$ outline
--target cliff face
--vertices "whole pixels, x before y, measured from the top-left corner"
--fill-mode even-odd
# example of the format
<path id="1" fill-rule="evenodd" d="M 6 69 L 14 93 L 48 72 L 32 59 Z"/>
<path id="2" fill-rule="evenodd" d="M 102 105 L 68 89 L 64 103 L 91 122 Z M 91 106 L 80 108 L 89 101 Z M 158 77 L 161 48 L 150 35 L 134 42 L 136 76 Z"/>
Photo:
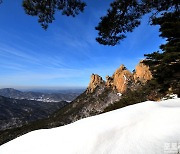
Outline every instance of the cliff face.
<path id="1" fill-rule="evenodd" d="M 133 77 L 132 73 L 128 70 L 126 68 L 124 65 L 121 65 L 120 68 L 118 68 L 115 72 L 112 77 L 113 79 L 113 88 L 117 90 L 118 92 L 123 93 L 127 90 L 129 84 L 133 81 Z"/>
<path id="2" fill-rule="evenodd" d="M 132 73 L 123 65 L 120 66 L 110 78 L 110 76 L 106 76 L 106 83 L 100 76 L 96 74 L 92 74 L 91 79 L 89 85 L 87 89 L 87 93 L 93 93 L 96 88 L 96 87 L 104 85 L 106 88 L 111 88 L 119 93 L 125 93 L 127 90 L 129 88 L 133 90 L 139 83 L 144 84 L 149 80 L 153 79 L 152 78 L 152 75 L 149 69 L 149 67 L 144 64 L 143 65 L 143 61 L 139 61 L 141 62 L 137 65 L 134 73 Z"/>

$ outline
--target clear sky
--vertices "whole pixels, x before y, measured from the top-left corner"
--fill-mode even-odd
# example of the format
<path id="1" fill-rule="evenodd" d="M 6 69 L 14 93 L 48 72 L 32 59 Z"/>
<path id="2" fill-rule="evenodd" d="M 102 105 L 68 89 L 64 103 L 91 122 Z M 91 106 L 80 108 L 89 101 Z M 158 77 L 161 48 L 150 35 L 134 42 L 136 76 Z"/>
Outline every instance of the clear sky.
<path id="1" fill-rule="evenodd" d="M 95 27 L 98 23 L 101 16 L 105 15 L 111 1 L 113 0 L 108 0 L 104 1 L 100 0 L 85 0 L 87 6 L 84 12 L 74 18 L 70 17 L 62 16 L 60 12 L 56 14 L 56 20 L 49 27 L 47 31 L 43 30 L 37 22 L 37 17 L 34 17 L 26 15 L 21 5 L 22 0 L 5 0 L 0 6 L 0 88 L 7 87 L 11 87 L 15 88 L 20 87 L 26 88 L 39 87 L 59 87 L 64 88 L 81 87 L 85 87 L 89 84 L 90 74 L 95 73 L 101 75 L 104 79 L 106 75 L 112 75 L 115 70 L 123 63 L 131 72 L 135 67 L 139 60 L 143 58 L 144 53 L 150 53 L 158 50 L 159 45 L 165 41 L 159 38 L 158 26 L 152 26 L 148 25 L 148 19 L 146 15 L 143 19 L 141 26 L 135 29 L 133 33 L 129 33 L 127 38 L 120 44 L 114 47 L 105 46 L 98 44 L 95 40 L 97 33 Z"/>

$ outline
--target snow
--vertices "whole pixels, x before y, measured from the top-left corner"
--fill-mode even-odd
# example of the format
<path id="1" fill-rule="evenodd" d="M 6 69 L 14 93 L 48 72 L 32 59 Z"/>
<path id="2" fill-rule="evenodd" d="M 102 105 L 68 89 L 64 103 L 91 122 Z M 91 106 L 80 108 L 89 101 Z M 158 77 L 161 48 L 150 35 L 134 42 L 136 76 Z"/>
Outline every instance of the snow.
<path id="1" fill-rule="evenodd" d="M 178 95 L 176 94 L 167 94 L 166 96 L 162 98 L 162 100 L 173 99 L 179 98 L 178 97 Z"/>
<path id="2" fill-rule="evenodd" d="M 127 77 L 124 75 L 123 75 L 125 82 L 127 81 Z"/>
<path id="3" fill-rule="evenodd" d="M 113 111 L 96 116 L 88 118 L 83 119 L 68 125 L 56 128 L 39 130 L 31 132 L 0 146 L 0 154 L 72 154 L 150 154 L 173 153 L 171 152 L 177 153 L 178 147 L 180 144 L 180 98 L 175 99 L 171 99 L 158 102 L 149 101 L 133 105 Z"/>
<path id="4" fill-rule="evenodd" d="M 118 96 L 122 96 L 122 94 L 121 93 L 117 93 Z"/>

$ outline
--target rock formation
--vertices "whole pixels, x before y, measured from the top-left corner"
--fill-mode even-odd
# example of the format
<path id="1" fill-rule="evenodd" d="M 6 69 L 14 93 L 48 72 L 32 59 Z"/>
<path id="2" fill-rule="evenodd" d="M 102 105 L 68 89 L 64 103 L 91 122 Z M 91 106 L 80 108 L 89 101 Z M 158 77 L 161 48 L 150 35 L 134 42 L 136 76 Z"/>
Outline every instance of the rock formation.
<path id="1" fill-rule="evenodd" d="M 113 85 L 116 90 L 120 93 L 124 93 L 127 89 L 128 86 L 130 82 L 133 82 L 133 77 L 132 73 L 128 70 L 126 68 L 124 65 L 121 65 L 120 68 L 118 68 L 115 72 L 112 77 L 113 79 Z"/>
<path id="2" fill-rule="evenodd" d="M 135 82 L 138 82 L 139 81 L 143 83 L 146 83 L 147 81 L 152 79 L 152 74 L 149 69 L 149 66 L 146 65 L 142 62 L 144 61 L 140 61 L 138 65 L 137 65 L 135 70 L 134 77 Z"/>
<path id="3" fill-rule="evenodd" d="M 103 84 L 104 86 L 105 82 L 102 78 L 102 77 L 96 74 L 92 74 L 91 77 L 89 85 L 87 89 L 87 93 L 91 93 L 95 90 L 97 86 L 99 86 Z"/>
<path id="4" fill-rule="evenodd" d="M 87 89 L 87 93 L 92 93 L 96 88 L 98 86 L 102 85 L 108 88 L 111 88 L 119 93 L 124 93 L 129 88 L 133 90 L 137 88 L 135 87 L 138 86 L 138 83 L 145 84 L 147 81 L 152 79 L 152 75 L 150 71 L 148 66 L 143 63 L 143 61 L 139 61 L 141 62 L 137 65 L 134 73 L 132 73 L 123 65 L 120 66 L 110 78 L 110 76 L 106 76 L 106 83 L 100 76 L 96 74 L 92 74 L 91 79 L 89 85 Z"/>

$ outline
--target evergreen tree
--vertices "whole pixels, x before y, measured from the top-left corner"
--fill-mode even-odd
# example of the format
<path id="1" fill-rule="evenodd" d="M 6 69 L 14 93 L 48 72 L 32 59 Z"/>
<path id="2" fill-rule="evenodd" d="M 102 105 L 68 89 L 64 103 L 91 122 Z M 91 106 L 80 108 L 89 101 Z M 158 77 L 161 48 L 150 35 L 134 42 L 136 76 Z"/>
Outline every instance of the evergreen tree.
<path id="1" fill-rule="evenodd" d="M 37 16 L 38 18 L 38 22 L 41 24 L 42 28 L 46 30 L 48 27 L 49 23 L 52 23 L 55 18 L 54 16 L 56 11 L 61 11 L 63 15 L 75 17 L 77 15 L 81 12 L 83 12 L 86 5 L 86 3 L 81 0 L 22 0 L 22 5 L 24 9 L 26 14 L 33 16 Z M 1 4 L 3 0 L 0 0 L 0 4 Z"/>
<path id="2" fill-rule="evenodd" d="M 152 20 L 152 24 L 155 25 L 160 25 L 160 29 L 159 29 L 161 37 L 166 38 L 166 44 L 161 45 L 160 48 L 162 50 L 161 54 L 160 52 L 153 52 L 155 53 L 145 55 L 146 59 L 145 63 L 149 65 L 153 74 L 154 77 L 161 86 L 162 84 L 162 88 L 165 92 L 168 88 L 172 88 L 176 93 L 180 94 L 180 43 L 180 14 L 179 10 L 174 12 L 165 13 L 164 12 L 162 17 L 155 18 Z"/>
<path id="3" fill-rule="evenodd" d="M 101 17 L 101 20 L 99 24 L 96 28 L 97 31 L 98 29 L 98 35 L 99 35 L 96 39 L 100 44 L 113 46 L 116 45 L 122 40 L 126 37 L 126 33 L 131 32 L 137 27 L 140 25 L 143 14 L 144 15 L 151 12 L 150 22 L 151 21 L 160 16 L 162 16 L 169 12 L 178 12 L 180 9 L 180 1 L 174 0 L 116 0 L 112 3 L 111 4 L 111 8 L 107 11 L 107 15 L 103 17 Z"/>
<path id="4" fill-rule="evenodd" d="M 56 11 L 61 11 L 62 13 L 62 15 L 71 16 L 75 17 L 77 15 L 81 12 L 83 12 L 84 8 L 85 8 L 86 4 L 80 0 L 23 0 L 23 4 L 22 5 L 24 8 L 26 14 L 33 16 L 37 16 L 38 18 L 38 22 L 41 24 L 42 28 L 46 29 L 48 28 L 48 24 L 54 22 L 52 21 L 56 19 L 55 18 L 54 16 Z"/>
<path id="5" fill-rule="evenodd" d="M 83 12 L 84 8 L 86 5 L 85 3 L 80 0 L 23 0 L 23 5 L 25 12 L 29 15 L 34 16 L 38 16 L 38 21 L 44 29 L 46 29 L 48 28 L 48 24 L 53 22 L 52 21 L 55 19 L 54 16 L 55 12 L 58 10 L 62 11 L 62 15 L 72 16 L 74 17 L 80 13 L 78 12 Z"/>

